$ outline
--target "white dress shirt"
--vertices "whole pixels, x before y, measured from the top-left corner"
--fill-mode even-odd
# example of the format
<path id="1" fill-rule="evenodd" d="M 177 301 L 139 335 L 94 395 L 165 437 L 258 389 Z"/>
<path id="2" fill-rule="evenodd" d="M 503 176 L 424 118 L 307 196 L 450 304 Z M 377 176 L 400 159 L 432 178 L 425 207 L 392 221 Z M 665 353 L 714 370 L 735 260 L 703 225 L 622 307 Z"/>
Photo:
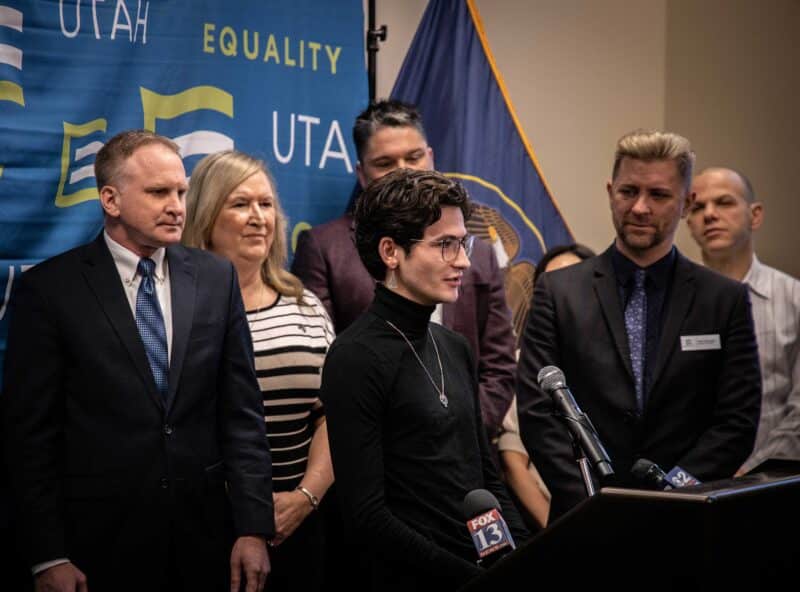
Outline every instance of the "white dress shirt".
<path id="1" fill-rule="evenodd" d="M 762 403 L 760 421 L 753 452 L 741 468 L 747 472 L 769 458 L 800 460 L 800 281 L 780 271 L 763 264 L 754 256 L 751 267 L 743 280 L 749 288 L 762 376 Z"/>

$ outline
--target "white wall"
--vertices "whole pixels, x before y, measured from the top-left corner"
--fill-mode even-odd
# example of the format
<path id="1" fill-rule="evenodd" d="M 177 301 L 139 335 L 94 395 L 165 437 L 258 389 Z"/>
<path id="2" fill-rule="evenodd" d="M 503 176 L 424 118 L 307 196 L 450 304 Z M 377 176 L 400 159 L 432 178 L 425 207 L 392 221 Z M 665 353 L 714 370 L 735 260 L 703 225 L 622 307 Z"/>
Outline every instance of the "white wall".
<path id="1" fill-rule="evenodd" d="M 800 212 L 798 183 L 795 176 L 800 160 L 800 122 L 797 98 L 800 94 L 800 3 L 796 0 L 771 0 L 764 2 L 745 0 L 670 0 L 668 14 L 666 127 L 685 132 L 697 152 L 699 168 L 716 165 L 732 166 L 747 174 L 753 183 L 758 197 L 765 202 L 765 223 L 757 234 L 756 247 L 761 260 L 800 277 Z M 689 253 L 699 252 L 684 228 L 678 244 Z"/>
<path id="2" fill-rule="evenodd" d="M 627 0 L 606 0 L 599 2 L 572 0 L 494 3 L 490 0 L 478 0 L 478 4 L 488 39 L 516 110 L 551 190 L 577 240 L 599 251 L 608 247 L 614 235 L 604 185 L 610 176 L 615 143 L 620 136 L 637 127 L 659 127 L 663 119 L 665 48 L 663 23 L 665 16 L 664 1 L 634 2 Z"/>
<path id="3" fill-rule="evenodd" d="M 639 127 L 671 129 L 692 139 L 701 166 L 730 163 L 747 171 L 767 204 L 767 226 L 760 234 L 758 244 L 762 259 L 800 276 L 800 234 L 792 229 L 800 220 L 791 171 L 800 154 L 790 136 L 799 133 L 796 109 L 800 47 L 796 40 L 800 24 L 800 1 L 772 0 L 758 4 L 747 0 L 602 0 L 476 0 L 496 62 L 548 183 L 577 240 L 601 251 L 614 238 L 604 186 L 609 176 L 615 142 L 623 134 Z M 427 2 L 423 0 L 377 0 L 376 23 L 389 26 L 389 36 L 378 55 L 377 95 L 387 97 Z M 679 247 L 694 258 L 698 252 L 683 228 L 678 236 Z"/>

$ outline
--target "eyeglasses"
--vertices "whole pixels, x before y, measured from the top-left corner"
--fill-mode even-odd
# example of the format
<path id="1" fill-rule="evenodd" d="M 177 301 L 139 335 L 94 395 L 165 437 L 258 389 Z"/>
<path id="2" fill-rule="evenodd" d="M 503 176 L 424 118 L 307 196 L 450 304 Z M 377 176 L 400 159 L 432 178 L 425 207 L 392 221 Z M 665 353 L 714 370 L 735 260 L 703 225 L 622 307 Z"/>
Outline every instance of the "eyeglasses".
<path id="1" fill-rule="evenodd" d="M 470 257 L 474 243 L 475 236 L 471 235 L 466 235 L 460 239 L 454 238 L 447 238 L 427 243 L 433 246 L 441 247 L 441 253 L 443 261 L 447 262 L 451 262 L 458 258 L 461 248 L 463 248 L 467 257 Z M 411 242 L 428 242 L 422 239 L 411 239 Z"/>

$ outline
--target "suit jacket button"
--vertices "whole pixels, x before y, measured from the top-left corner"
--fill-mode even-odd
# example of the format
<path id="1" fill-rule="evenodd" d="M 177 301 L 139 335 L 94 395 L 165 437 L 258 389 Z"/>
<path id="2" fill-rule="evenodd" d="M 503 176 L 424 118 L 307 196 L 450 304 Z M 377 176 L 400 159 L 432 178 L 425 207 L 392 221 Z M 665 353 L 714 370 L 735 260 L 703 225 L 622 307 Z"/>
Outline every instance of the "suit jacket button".
<path id="1" fill-rule="evenodd" d="M 168 425 L 170 424 L 165 424 L 163 428 L 163 433 L 168 436 L 172 434 L 173 430 L 172 426 Z"/>
<path id="2" fill-rule="evenodd" d="M 160 481 L 160 485 L 162 489 L 168 489 L 169 485 L 169 482 L 167 478 L 162 478 Z"/>

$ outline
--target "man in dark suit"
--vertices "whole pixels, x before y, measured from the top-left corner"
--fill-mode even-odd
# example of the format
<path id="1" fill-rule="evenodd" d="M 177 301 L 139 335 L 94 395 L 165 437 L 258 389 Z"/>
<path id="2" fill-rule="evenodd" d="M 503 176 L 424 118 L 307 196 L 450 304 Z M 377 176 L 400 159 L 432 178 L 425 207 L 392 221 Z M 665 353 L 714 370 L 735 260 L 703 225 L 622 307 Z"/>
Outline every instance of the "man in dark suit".
<path id="1" fill-rule="evenodd" d="M 577 403 L 589 417 L 609 455 L 616 474 L 602 485 L 640 486 L 629 472 L 636 458 L 646 458 L 667 470 L 679 468 L 702 481 L 732 476 L 753 448 L 760 407 L 760 373 L 747 288 L 689 261 L 673 246 L 675 232 L 692 201 L 690 186 L 694 155 L 687 139 L 675 134 L 640 130 L 625 136 L 618 142 L 612 178 L 606 185 L 617 239 L 608 250 L 596 258 L 542 276 L 535 289 L 531 314 L 525 332 L 518 372 L 518 396 L 521 436 L 552 494 L 551 518 L 557 518 L 587 496 L 571 446 L 568 428 L 553 412 L 550 396 L 537 385 L 537 374 L 544 365 L 561 367 Z"/>
<path id="2" fill-rule="evenodd" d="M 480 401 L 484 424 L 490 439 L 498 435 L 514 394 L 514 339 L 501 271 L 491 247 L 476 239 L 470 259 L 471 267 L 463 274 L 461 294 L 456 302 L 442 305 L 435 315 L 443 325 L 464 335 L 468 340 L 477 359 L 479 375 Z M 349 212 L 339 218 L 299 234 L 292 270 L 322 301 L 332 318 L 337 334 L 345 329 L 368 308 L 373 298 L 375 283 L 361 262 L 354 244 L 353 216 Z M 357 174 L 362 187 L 396 169 L 433 170 L 433 150 L 427 144 L 420 114 L 413 106 L 394 100 L 375 102 L 358 116 L 352 133 L 358 155 Z"/>
<path id="3" fill-rule="evenodd" d="M 265 544 L 274 531 L 271 491 L 271 465 L 249 334 L 236 278 L 231 264 L 205 252 L 179 246 L 185 212 L 186 174 L 176 144 L 145 130 L 116 135 L 97 154 L 95 171 L 104 217 L 104 232 L 92 242 L 41 263 L 23 275 L 14 298 L 4 375 L 3 414 L 7 457 L 24 549 L 34 571 L 36 590 L 48 591 L 235 590 L 245 579 L 248 592 L 260 591 L 270 567 Z"/>

